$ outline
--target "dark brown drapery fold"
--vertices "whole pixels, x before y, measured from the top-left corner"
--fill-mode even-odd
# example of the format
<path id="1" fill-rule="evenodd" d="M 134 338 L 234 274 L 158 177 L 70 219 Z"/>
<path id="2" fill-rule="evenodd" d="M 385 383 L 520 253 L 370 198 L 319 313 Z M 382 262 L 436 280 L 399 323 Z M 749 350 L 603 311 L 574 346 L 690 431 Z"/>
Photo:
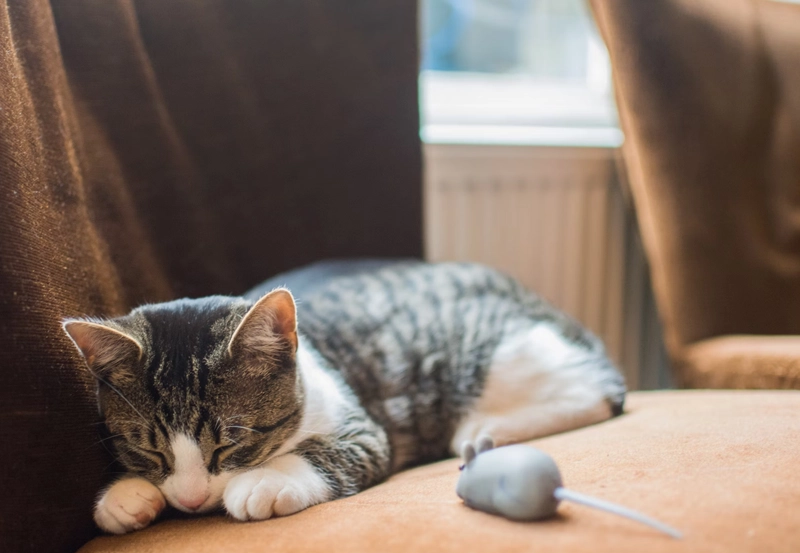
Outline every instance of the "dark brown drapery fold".
<path id="1" fill-rule="evenodd" d="M 416 77 L 416 3 L 403 0 L 372 1 L 256 0 L 245 1 L 135 0 L 9 0 L 0 6 L 0 441 L 0 548 L 4 551 L 72 551 L 94 534 L 90 508 L 111 460 L 97 441 L 93 385 L 58 326 L 62 316 L 119 314 L 140 303 L 216 293 L 238 293 L 274 273 L 326 256 L 415 256 L 421 253 L 421 186 Z"/>

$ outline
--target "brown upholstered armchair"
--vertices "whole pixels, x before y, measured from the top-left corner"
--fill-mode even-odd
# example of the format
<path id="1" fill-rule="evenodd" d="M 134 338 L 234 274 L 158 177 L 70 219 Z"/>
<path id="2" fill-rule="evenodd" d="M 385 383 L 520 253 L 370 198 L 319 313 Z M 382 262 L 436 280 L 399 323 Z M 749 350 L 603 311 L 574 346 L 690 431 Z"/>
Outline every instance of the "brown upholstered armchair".
<path id="1" fill-rule="evenodd" d="M 800 388 L 800 249 L 800 6 L 763 0 L 659 0 L 655 1 L 593 0 L 592 5 L 611 55 L 621 123 L 625 134 L 624 159 L 649 260 L 655 293 L 678 384 L 695 388 Z"/>
<path id="2" fill-rule="evenodd" d="M 796 460 L 800 454 L 800 392 L 662 392 L 629 394 L 625 415 L 599 425 L 535 441 L 555 457 L 569 487 L 639 509 L 687 532 L 681 542 L 577 505 L 561 507 L 559 517 L 537 523 L 515 523 L 467 508 L 453 493 L 460 461 L 452 459 L 406 471 L 356 496 L 319 505 L 291 516 L 243 524 L 222 516 L 167 520 L 126 536 L 98 536 L 91 519 L 92 503 L 113 461 L 98 440 L 93 381 L 58 326 L 66 315 L 114 315 L 143 302 L 214 293 L 237 293 L 278 272 L 326 256 L 419 256 L 421 248 L 421 200 L 415 3 L 409 0 L 119 0 L 6 0 L 0 8 L 0 552 L 176 552 L 374 552 L 555 551 L 576 552 L 795 551 L 800 538 Z M 765 218 L 787 207 L 766 203 L 752 185 L 763 176 L 776 198 L 784 178 L 797 177 L 797 159 L 783 149 L 797 147 L 797 75 L 775 68 L 798 60 L 765 53 L 795 39 L 785 33 L 767 36 L 758 20 L 782 30 L 798 14 L 739 0 L 597 0 L 596 8 L 612 52 L 628 146 L 636 156 L 628 158 L 643 222 L 656 228 L 646 233 L 673 354 L 684 360 L 690 344 L 734 332 L 795 332 L 798 321 L 790 217 Z M 691 210 L 713 200 L 724 226 L 704 224 L 709 215 Z M 676 35 L 686 39 L 699 67 L 675 53 Z M 725 253 L 726 270 L 699 262 Z M 763 251 L 742 237 L 778 245 Z M 672 241 L 661 243 L 668 225 L 677 226 Z M 720 68 L 705 50 L 720 47 Z M 677 263 L 694 268 L 682 279 Z M 736 228 L 739 223 L 757 231 L 752 236 Z M 691 148 L 677 151 L 681 136 Z"/>
<path id="3" fill-rule="evenodd" d="M 272 274 L 321 258 L 351 256 L 421 256 L 421 165 L 418 133 L 416 15 L 414 3 L 401 0 L 374 2 L 251 2 L 29 0 L 0 2 L 0 428 L 0 551 L 74 551 L 97 532 L 91 519 L 92 503 L 112 460 L 98 441 L 94 385 L 61 331 L 59 320 L 65 316 L 122 314 L 139 303 L 218 293 L 241 293 Z"/>

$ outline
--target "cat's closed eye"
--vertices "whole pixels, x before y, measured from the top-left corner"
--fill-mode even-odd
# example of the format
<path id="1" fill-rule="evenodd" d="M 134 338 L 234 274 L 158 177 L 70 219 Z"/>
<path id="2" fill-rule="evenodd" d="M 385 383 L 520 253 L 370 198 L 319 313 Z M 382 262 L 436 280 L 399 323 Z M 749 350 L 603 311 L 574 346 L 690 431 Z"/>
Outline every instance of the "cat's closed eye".
<path id="1" fill-rule="evenodd" d="M 141 452 L 157 460 L 163 470 L 167 470 L 169 466 L 168 461 L 165 455 L 159 451 L 149 449 L 141 448 L 137 448 Z"/>
<path id="2" fill-rule="evenodd" d="M 167 475 L 171 469 L 167 456 L 161 452 L 134 444 L 129 442 L 124 449 L 125 455 L 131 464 L 133 469 L 143 474 L 149 474 L 153 473 L 160 474 L 162 477 Z"/>
<path id="3" fill-rule="evenodd" d="M 224 453 L 229 451 L 233 449 L 238 444 L 229 444 L 225 445 L 221 445 L 215 448 L 212 454 L 211 459 L 208 465 L 208 470 L 213 471 L 218 468 L 220 458 Z"/>

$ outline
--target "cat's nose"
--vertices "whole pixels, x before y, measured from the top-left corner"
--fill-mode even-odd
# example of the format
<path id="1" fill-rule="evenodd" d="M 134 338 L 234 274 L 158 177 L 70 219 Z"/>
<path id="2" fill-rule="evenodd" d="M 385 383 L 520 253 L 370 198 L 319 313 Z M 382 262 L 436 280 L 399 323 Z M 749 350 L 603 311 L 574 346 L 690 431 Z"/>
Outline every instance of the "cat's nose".
<path id="1" fill-rule="evenodd" d="M 204 502 L 208 499 L 209 495 L 200 495 L 190 496 L 184 497 L 179 495 L 177 499 L 180 504 L 187 509 L 192 511 L 196 510 L 202 506 Z"/>

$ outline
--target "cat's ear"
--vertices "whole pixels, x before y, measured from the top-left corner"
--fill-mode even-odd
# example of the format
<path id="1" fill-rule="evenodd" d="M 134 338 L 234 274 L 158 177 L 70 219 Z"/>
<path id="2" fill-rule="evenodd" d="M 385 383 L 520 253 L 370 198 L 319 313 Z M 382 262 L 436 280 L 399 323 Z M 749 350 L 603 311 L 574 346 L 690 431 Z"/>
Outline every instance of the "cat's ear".
<path id="1" fill-rule="evenodd" d="M 276 338 L 282 338 L 289 342 L 295 352 L 298 346 L 296 308 L 293 296 L 288 289 L 278 288 L 269 293 L 256 302 L 245 315 L 233 335 L 228 346 L 229 354 L 234 355 L 238 348 L 242 347 L 251 351 L 263 352 L 268 355 L 275 351 L 276 343 Z"/>
<path id="2" fill-rule="evenodd" d="M 143 349 L 140 343 L 134 338 L 116 329 L 97 322 L 74 319 L 67 319 L 62 324 L 63 329 L 75 345 L 85 360 L 90 370 L 96 377 L 105 378 L 116 370 L 140 359 L 143 353 Z"/>

